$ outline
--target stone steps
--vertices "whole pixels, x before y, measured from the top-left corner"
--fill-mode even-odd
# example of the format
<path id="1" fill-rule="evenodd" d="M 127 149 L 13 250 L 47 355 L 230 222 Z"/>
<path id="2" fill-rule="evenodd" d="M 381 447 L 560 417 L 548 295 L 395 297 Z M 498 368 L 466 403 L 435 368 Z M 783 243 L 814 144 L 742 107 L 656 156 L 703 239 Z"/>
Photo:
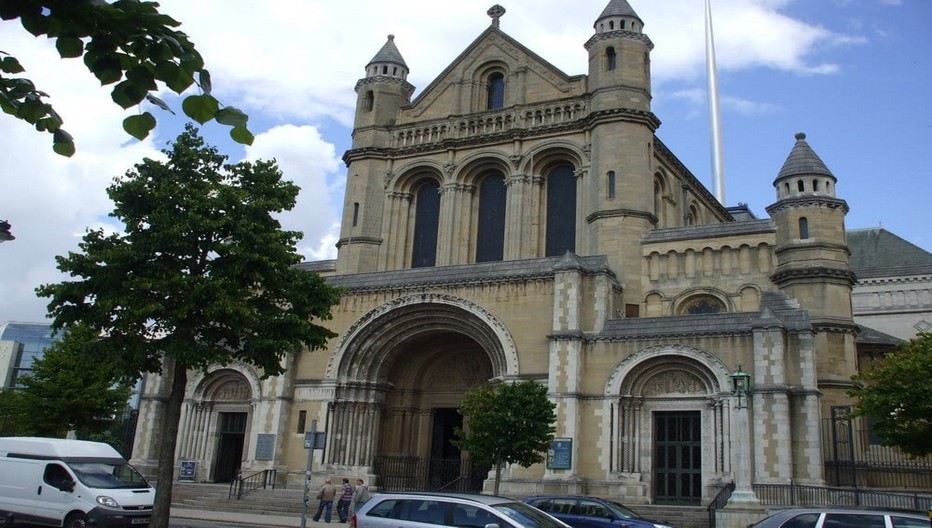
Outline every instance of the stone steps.
<path id="1" fill-rule="evenodd" d="M 245 494 L 242 499 L 229 499 L 229 485 L 213 484 L 174 483 L 172 507 L 189 509 L 257 514 L 290 515 L 300 516 L 303 508 L 302 499 L 303 490 L 282 488 L 272 489 L 258 489 Z M 639 514 L 648 518 L 667 521 L 678 528 L 709 528 L 708 513 L 705 507 L 673 506 L 646 504 L 639 504 L 632 507 Z M 317 509 L 317 501 L 312 499 L 308 506 L 310 515 Z"/>

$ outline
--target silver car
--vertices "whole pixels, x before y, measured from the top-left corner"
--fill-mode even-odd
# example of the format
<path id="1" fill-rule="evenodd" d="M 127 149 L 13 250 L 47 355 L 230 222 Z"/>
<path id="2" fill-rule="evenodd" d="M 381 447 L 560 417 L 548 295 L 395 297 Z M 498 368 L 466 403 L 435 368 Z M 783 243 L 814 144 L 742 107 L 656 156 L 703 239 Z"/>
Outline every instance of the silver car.
<path id="1" fill-rule="evenodd" d="M 751 526 L 755 528 L 930 528 L 930 518 L 923 514 L 877 510 L 838 509 L 831 508 L 793 508 L 778 511 Z"/>
<path id="2" fill-rule="evenodd" d="M 399 492 L 375 494 L 355 513 L 350 522 L 350 528 L 428 528 L 432 526 L 442 526 L 464 528 L 570 528 L 565 523 L 529 505 L 508 498 L 483 495 Z"/>

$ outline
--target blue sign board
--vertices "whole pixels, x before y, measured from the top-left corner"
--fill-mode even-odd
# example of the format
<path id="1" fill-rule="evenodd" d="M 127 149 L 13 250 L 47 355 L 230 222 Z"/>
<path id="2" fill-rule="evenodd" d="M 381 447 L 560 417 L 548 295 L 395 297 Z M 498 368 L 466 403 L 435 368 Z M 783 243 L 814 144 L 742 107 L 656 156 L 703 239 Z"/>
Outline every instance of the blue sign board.
<path id="1" fill-rule="evenodd" d="M 550 448 L 547 453 L 547 469 L 571 469 L 572 465 L 572 439 L 565 438 L 563 439 L 556 439 L 552 440 Z"/>

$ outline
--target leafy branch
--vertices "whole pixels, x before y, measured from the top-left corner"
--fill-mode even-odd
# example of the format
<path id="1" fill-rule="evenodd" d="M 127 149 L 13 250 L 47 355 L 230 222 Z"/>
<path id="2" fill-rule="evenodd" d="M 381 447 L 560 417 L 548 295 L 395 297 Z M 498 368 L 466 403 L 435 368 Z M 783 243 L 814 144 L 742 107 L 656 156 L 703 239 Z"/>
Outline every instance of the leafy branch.
<path id="1" fill-rule="evenodd" d="M 104 86 L 112 84 L 111 99 L 125 110 L 146 101 L 174 114 L 168 104 L 151 93 L 158 90 L 158 82 L 179 95 L 195 84 L 200 92 L 186 97 L 181 104 L 184 114 L 201 124 L 213 120 L 231 127 L 230 137 L 240 144 L 252 144 L 253 136 L 247 127 L 248 116 L 237 108 L 222 105 L 213 95 L 210 75 L 199 52 L 185 34 L 174 29 L 181 23 L 158 11 L 158 3 L 136 0 L 117 0 L 111 4 L 101 0 L 2 0 L 0 4 L 0 20 L 19 19 L 24 29 L 35 36 L 52 39 L 61 58 L 83 58 L 84 65 Z M 62 127 L 63 119 L 45 99 L 50 95 L 36 87 L 30 79 L 17 75 L 26 71 L 19 59 L 0 49 L 0 107 L 4 112 L 33 125 L 38 131 L 52 134 L 54 152 L 69 157 L 75 153 L 74 139 Z M 123 119 L 123 129 L 139 141 L 148 136 L 157 124 L 155 116 L 146 111 Z"/>

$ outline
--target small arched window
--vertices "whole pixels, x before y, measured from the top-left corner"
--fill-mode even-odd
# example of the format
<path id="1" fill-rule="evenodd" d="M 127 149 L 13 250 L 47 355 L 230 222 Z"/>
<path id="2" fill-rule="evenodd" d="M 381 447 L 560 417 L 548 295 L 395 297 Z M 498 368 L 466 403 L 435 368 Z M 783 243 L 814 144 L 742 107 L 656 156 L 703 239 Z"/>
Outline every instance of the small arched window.
<path id="1" fill-rule="evenodd" d="M 359 203 L 355 202 L 353 206 L 353 212 L 352 225 L 353 227 L 357 226 L 358 222 L 359 210 Z"/>
<path id="2" fill-rule="evenodd" d="M 799 233 L 800 239 L 809 239 L 809 232 L 808 219 L 805 217 L 801 217 L 798 222 L 799 226 Z"/>
<path id="3" fill-rule="evenodd" d="M 617 56 L 615 51 L 613 47 L 608 47 L 605 54 L 606 56 L 606 70 L 615 70 L 617 65 Z"/>
<path id="4" fill-rule="evenodd" d="M 505 85 L 503 73 L 496 72 L 489 75 L 488 79 L 487 110 L 501 109 L 504 105 Z"/>
<path id="5" fill-rule="evenodd" d="M 799 192 L 803 192 L 805 191 L 804 184 L 803 180 L 799 180 L 797 183 L 797 189 Z"/>
<path id="6" fill-rule="evenodd" d="M 723 313 L 727 311 L 725 305 L 717 298 L 711 295 L 700 295 L 690 299 L 680 307 L 680 315 L 691 315 L 712 314 Z"/>
<path id="7" fill-rule="evenodd" d="M 616 176 L 614 171 L 608 171 L 606 180 L 607 190 L 607 196 L 609 200 L 615 199 L 616 195 Z"/>
<path id="8" fill-rule="evenodd" d="M 819 181 L 816 179 L 815 178 L 812 182 L 812 187 L 814 192 L 818 192 L 819 188 Z"/>
<path id="9" fill-rule="evenodd" d="M 374 107 L 374 94 L 372 90 L 367 90 L 365 98 L 365 103 L 364 112 L 371 112 Z"/>
<path id="10" fill-rule="evenodd" d="M 614 21 L 609 21 L 609 28 L 610 30 L 614 30 Z"/>
<path id="11" fill-rule="evenodd" d="M 383 75 L 387 75 L 388 71 L 387 65 L 383 65 L 382 68 L 382 73 Z"/>

